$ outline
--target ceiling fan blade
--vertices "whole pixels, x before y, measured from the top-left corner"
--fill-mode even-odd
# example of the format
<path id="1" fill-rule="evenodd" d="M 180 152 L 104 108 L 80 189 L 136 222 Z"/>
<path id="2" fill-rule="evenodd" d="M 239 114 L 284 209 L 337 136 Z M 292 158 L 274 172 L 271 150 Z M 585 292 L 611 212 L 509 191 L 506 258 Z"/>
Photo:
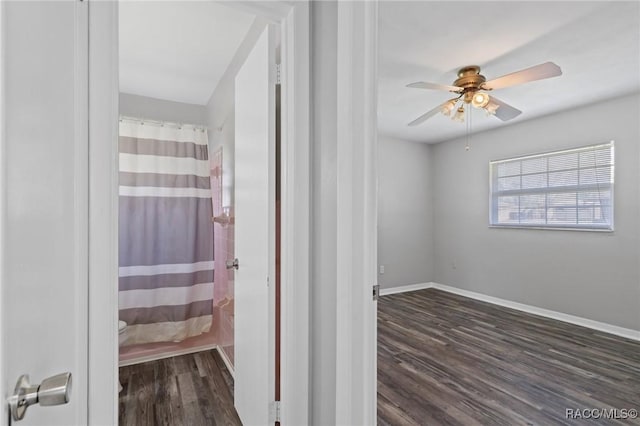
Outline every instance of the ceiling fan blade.
<path id="1" fill-rule="evenodd" d="M 440 106 L 437 107 L 420 116 L 408 124 L 408 126 L 416 126 L 423 123 L 425 121 L 435 115 L 440 111 Z"/>
<path id="2" fill-rule="evenodd" d="M 505 75 L 486 82 L 482 84 L 481 88 L 487 90 L 493 90 L 533 81 L 554 77 L 562 75 L 562 72 L 559 66 L 552 62 L 547 62 L 529 68 Z"/>
<path id="3" fill-rule="evenodd" d="M 435 90 L 441 90 L 459 93 L 463 88 L 455 86 L 444 85 L 435 83 L 423 82 L 417 82 L 406 85 L 406 87 L 413 88 L 430 89 Z"/>
<path id="4" fill-rule="evenodd" d="M 496 117 L 503 121 L 507 121 L 512 119 L 516 117 L 523 112 L 507 104 L 492 96 L 490 96 L 490 101 L 498 105 L 498 109 L 494 112 Z"/>
<path id="5" fill-rule="evenodd" d="M 423 123 L 423 122 L 437 114 L 442 110 L 443 106 L 453 100 L 457 100 L 459 98 L 453 98 L 449 100 L 448 100 L 437 106 L 431 110 L 420 116 L 408 124 L 408 126 L 416 126 Z"/>

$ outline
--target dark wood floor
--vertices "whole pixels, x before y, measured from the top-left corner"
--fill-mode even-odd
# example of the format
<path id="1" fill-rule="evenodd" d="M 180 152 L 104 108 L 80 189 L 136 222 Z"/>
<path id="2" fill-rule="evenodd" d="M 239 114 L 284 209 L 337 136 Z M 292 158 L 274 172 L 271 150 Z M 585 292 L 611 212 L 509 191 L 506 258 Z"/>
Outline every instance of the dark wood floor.
<path id="1" fill-rule="evenodd" d="M 120 368 L 120 379 L 123 389 L 119 396 L 119 424 L 125 426 L 161 426 L 242 425 L 234 408 L 233 399 L 233 379 L 217 351 L 212 350 L 180 356 Z"/>
<path id="2" fill-rule="evenodd" d="M 640 424 L 640 420 L 566 420 L 566 409 L 614 408 L 640 410 L 640 343 L 635 341 L 481 302 L 433 289 L 382 297 L 379 302 L 378 327 L 378 424 L 383 425 L 533 425 L 578 424 Z"/>

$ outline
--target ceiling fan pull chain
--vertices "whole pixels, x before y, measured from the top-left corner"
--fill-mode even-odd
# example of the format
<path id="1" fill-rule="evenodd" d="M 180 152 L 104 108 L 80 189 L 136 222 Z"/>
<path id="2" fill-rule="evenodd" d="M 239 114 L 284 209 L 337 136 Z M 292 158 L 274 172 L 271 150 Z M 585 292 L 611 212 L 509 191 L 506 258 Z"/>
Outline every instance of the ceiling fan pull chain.
<path id="1" fill-rule="evenodd" d="M 465 151 L 469 151 L 470 149 L 470 138 L 472 114 L 472 108 L 468 108 L 467 111 L 467 115 L 466 142 Z"/>

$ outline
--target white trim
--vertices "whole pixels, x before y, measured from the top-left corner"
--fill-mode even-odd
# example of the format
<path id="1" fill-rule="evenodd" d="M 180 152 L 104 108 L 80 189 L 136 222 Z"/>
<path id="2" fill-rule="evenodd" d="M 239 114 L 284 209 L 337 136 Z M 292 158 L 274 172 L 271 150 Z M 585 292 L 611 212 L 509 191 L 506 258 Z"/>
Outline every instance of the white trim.
<path id="1" fill-rule="evenodd" d="M 277 169 L 276 160 L 276 76 L 276 58 L 281 27 L 279 24 L 269 24 L 267 27 L 269 52 L 268 57 L 269 106 L 268 151 L 268 234 L 267 238 L 268 244 L 268 276 L 267 280 L 268 302 L 268 369 L 268 389 L 266 402 L 267 406 L 267 419 L 268 417 L 268 407 L 271 401 L 275 401 L 275 395 L 276 373 L 275 369 L 276 361 L 276 252 L 276 173 Z M 238 359 L 236 355 L 237 344 L 234 348 L 234 360 Z M 236 239 L 235 248 L 239 247 Z M 235 182 L 239 182 L 237 174 Z M 238 130 L 234 134 L 239 135 Z M 234 227 L 236 234 L 238 229 Z M 234 312 L 234 322 L 236 317 Z"/>
<path id="2" fill-rule="evenodd" d="M 74 279 L 75 315 L 76 321 L 73 328 L 76 352 L 76 368 L 79 374 L 73 377 L 73 384 L 76 389 L 77 422 L 88 422 L 89 386 L 89 363 L 88 359 L 89 349 L 89 288 L 87 284 L 89 277 L 89 205 L 90 201 L 89 186 L 89 112 L 89 71 L 88 66 L 89 56 L 89 8 L 86 2 L 75 2 L 74 55 L 74 136 L 74 204 L 73 208 L 74 220 Z"/>
<path id="3" fill-rule="evenodd" d="M 515 302 L 479 293 L 433 282 L 394 287 L 381 290 L 381 295 L 387 295 L 433 288 L 443 291 L 481 301 L 525 312 L 547 318 L 556 320 L 615 335 L 637 341 L 640 341 L 640 330 L 634 330 L 589 319 L 542 308 L 517 302 Z"/>
<path id="4" fill-rule="evenodd" d="M 364 105 L 362 113 L 363 119 L 363 127 L 364 209 L 361 246 L 365 249 L 365 256 L 362 268 L 363 279 L 362 288 L 356 292 L 364 306 L 364 322 L 362 330 L 364 337 L 364 361 L 362 365 L 361 386 L 369 392 L 363 392 L 363 421 L 367 424 L 377 424 L 377 301 L 372 300 L 372 283 L 377 284 L 378 244 L 378 129 L 377 121 L 378 117 L 378 0 L 364 3 L 360 18 L 363 22 L 362 41 L 362 67 L 359 72 L 363 79 L 361 96 Z M 356 381 L 356 395 L 361 392 Z M 354 362 L 358 365 L 357 357 Z"/>
<path id="5" fill-rule="evenodd" d="M 360 64 L 354 62 L 355 37 L 353 25 L 356 5 L 350 2 L 345 4 L 337 3 L 337 40 L 336 59 L 337 65 L 336 92 L 344 95 L 336 104 L 336 137 L 335 155 L 337 164 L 336 169 L 336 185 L 332 188 L 335 192 L 336 214 L 335 286 L 336 320 L 336 365 L 335 414 L 336 424 L 372 424 L 363 422 L 355 422 L 354 413 L 357 409 L 353 400 L 354 380 L 353 358 L 362 349 L 363 341 L 355 338 L 354 309 L 359 313 L 361 308 L 359 299 L 354 299 L 353 288 L 361 284 L 354 279 L 354 272 L 366 254 L 359 250 L 358 241 L 354 241 L 353 217 L 362 207 L 354 197 L 354 188 L 365 189 L 355 176 L 354 163 L 359 164 L 363 154 L 357 152 L 355 132 L 361 130 L 353 123 L 358 110 L 355 103 L 359 101 L 356 97 L 354 83 L 354 67 Z"/>
<path id="6" fill-rule="evenodd" d="M 280 295 L 281 317 L 280 365 L 281 403 L 281 425 L 296 425 L 309 424 L 309 371 L 310 365 L 309 334 L 310 226 L 310 107 L 310 100 L 309 1 L 298 1 L 282 22 L 281 49 L 281 122 L 281 280 Z"/>
<path id="7" fill-rule="evenodd" d="M 376 348 L 377 344 L 377 306 L 372 297 L 372 285 L 376 283 L 377 244 L 377 1 L 364 2 L 337 2 L 337 31 L 336 68 L 330 72 L 336 72 L 335 101 L 335 114 L 336 129 L 335 154 L 325 150 L 326 159 L 321 164 L 331 174 L 330 157 L 335 156 L 335 195 L 326 196 L 327 202 L 336 204 L 326 215 L 336 215 L 336 230 L 325 229 L 331 239 L 335 238 L 335 298 L 336 302 L 335 337 L 336 352 L 335 391 L 335 424 L 376 424 L 377 414 Z M 313 285 L 329 285 L 329 282 L 318 282 Z M 330 324 L 322 320 L 321 329 Z M 316 143 L 328 143 L 322 140 Z"/>
<path id="8" fill-rule="evenodd" d="M 89 191 L 90 195 L 89 208 L 89 388 L 88 396 L 89 425 L 114 425 L 118 423 L 118 294 L 118 118 L 118 2 L 108 2 L 89 0 Z"/>
<path id="9" fill-rule="evenodd" d="M 376 282 L 376 218 L 377 212 L 376 175 L 376 106 L 376 58 L 377 2 L 316 2 L 311 3 L 312 103 L 311 203 L 312 207 L 312 291 L 310 301 L 312 315 L 310 331 L 311 344 L 310 393 L 311 424 L 376 424 L 376 303 L 372 298 L 372 287 Z"/>
<path id="10" fill-rule="evenodd" d="M 429 282 L 430 283 L 419 283 L 400 286 L 387 288 L 380 288 L 380 295 L 383 296 L 394 294 L 402 293 L 420 290 L 429 288 L 433 287 L 433 283 Z"/>
<path id="11" fill-rule="evenodd" d="M 431 287 L 437 289 L 455 294 L 509 308 L 556 320 L 612 334 L 634 340 L 640 341 L 640 330 L 634 330 L 597 321 L 572 315 L 550 310 L 486 295 L 437 283 L 431 283 Z"/>
<path id="12" fill-rule="evenodd" d="M 235 378 L 235 371 L 233 365 L 222 347 L 218 345 L 217 348 L 216 348 L 219 354 L 233 378 Z"/>
<path id="13" fill-rule="evenodd" d="M 215 349 L 219 351 L 219 346 L 216 344 L 211 344 L 209 345 L 204 345 L 188 348 L 170 351 L 152 355 L 142 356 L 135 358 L 129 359 L 125 361 L 120 361 L 118 366 L 122 367 L 144 363 L 163 359 L 205 351 Z"/>
<path id="14" fill-rule="evenodd" d="M 0 2 L 0 395 L 5 396 L 9 394 L 9 390 L 6 386 L 5 376 L 4 351 L 7 347 L 3 320 L 4 316 L 3 303 L 6 299 L 4 296 L 5 271 L 4 267 L 5 251 L 5 240 L 4 236 L 5 222 L 6 179 L 5 152 L 6 141 L 5 128 L 5 46 L 6 38 L 4 34 L 5 28 L 5 14 L 4 10 L 5 6 L 5 2 Z M 0 426 L 7 426 L 8 418 L 8 404 L 4 403 L 0 412 Z"/>

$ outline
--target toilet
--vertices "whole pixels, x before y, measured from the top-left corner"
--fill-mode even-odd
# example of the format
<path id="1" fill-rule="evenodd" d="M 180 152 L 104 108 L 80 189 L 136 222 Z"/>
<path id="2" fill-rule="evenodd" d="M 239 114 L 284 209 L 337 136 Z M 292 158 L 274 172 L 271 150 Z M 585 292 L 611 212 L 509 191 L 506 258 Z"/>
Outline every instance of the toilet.
<path id="1" fill-rule="evenodd" d="M 121 345 L 126 339 L 125 331 L 128 324 L 124 321 L 119 320 L 118 323 L 119 341 L 119 345 Z M 123 388 L 119 380 L 119 393 Z"/>

